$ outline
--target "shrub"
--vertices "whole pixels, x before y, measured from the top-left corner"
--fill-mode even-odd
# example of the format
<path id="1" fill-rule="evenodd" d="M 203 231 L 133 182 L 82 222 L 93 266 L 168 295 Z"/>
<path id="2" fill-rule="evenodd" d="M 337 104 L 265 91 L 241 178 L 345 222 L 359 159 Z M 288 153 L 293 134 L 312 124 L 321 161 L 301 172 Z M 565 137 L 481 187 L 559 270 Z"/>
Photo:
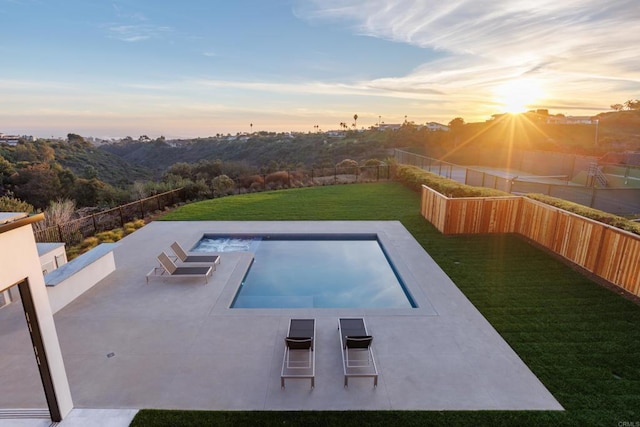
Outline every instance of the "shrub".
<path id="1" fill-rule="evenodd" d="M 255 190 L 262 188 L 264 185 L 264 179 L 262 176 L 258 175 L 250 175 L 252 176 L 247 176 L 242 178 L 240 182 L 241 187 L 249 189 L 257 189 Z"/>
<path id="2" fill-rule="evenodd" d="M 20 212 L 31 213 L 35 211 L 34 207 L 30 204 L 19 199 L 7 196 L 2 196 L 0 199 L 0 212 Z"/>
<path id="3" fill-rule="evenodd" d="M 611 214 L 579 204 L 545 195 L 541 194 L 527 194 L 526 197 L 536 200 L 541 202 L 576 214 L 627 231 L 637 234 L 640 234 L 640 224 L 631 221 L 619 216 Z"/>
<path id="4" fill-rule="evenodd" d="M 457 182 L 423 170 L 415 166 L 403 165 L 397 165 L 395 169 L 396 178 L 415 191 L 421 191 L 421 186 L 425 185 L 446 196 L 455 198 L 462 197 L 485 197 L 510 196 L 510 194 L 502 191 L 488 188 L 476 187 L 463 184 Z"/>
<path id="5" fill-rule="evenodd" d="M 81 254 L 81 250 L 79 245 L 78 245 L 67 248 L 66 251 L 67 258 L 69 261 L 75 258 Z"/>
<path id="6" fill-rule="evenodd" d="M 99 241 L 97 237 L 93 236 L 84 239 L 80 245 L 79 245 L 81 249 L 85 250 L 85 251 L 94 247 L 98 245 Z"/>
<path id="7" fill-rule="evenodd" d="M 396 165 L 396 177 L 407 186 L 419 192 L 423 184 L 449 197 L 483 197 L 507 196 L 511 194 L 497 190 L 478 187 L 471 187 L 426 171 L 414 166 L 402 165 Z M 640 234 L 640 224 L 634 222 L 618 216 L 571 202 L 541 194 L 528 194 L 527 197 L 574 213 L 636 234 Z"/>
<path id="8" fill-rule="evenodd" d="M 265 184 L 268 188 L 273 189 L 277 189 L 282 188 L 289 187 L 289 182 L 290 176 L 288 172 L 284 171 L 277 171 L 279 172 L 274 172 L 266 176 L 265 180 Z"/>
<path id="9" fill-rule="evenodd" d="M 358 171 L 358 162 L 354 160 L 350 159 L 345 159 L 335 165 L 337 166 L 336 167 L 340 173 L 352 174 L 356 174 Z"/>
<path id="10" fill-rule="evenodd" d="M 124 230 L 120 228 L 112 230 L 101 232 L 96 234 L 95 236 L 99 241 L 101 243 L 112 243 L 116 242 L 122 238 L 124 234 Z"/>
<path id="11" fill-rule="evenodd" d="M 142 228 L 146 223 L 145 223 L 144 219 L 137 219 L 133 221 L 133 224 L 136 229 Z"/>
<path id="12" fill-rule="evenodd" d="M 235 187 L 235 182 L 230 178 L 226 175 L 219 175 L 214 178 L 211 182 L 212 190 L 213 188 L 214 195 L 225 195 L 232 194 Z"/>
<path id="13" fill-rule="evenodd" d="M 364 166 L 367 167 L 379 166 L 384 165 L 384 162 L 378 159 L 369 159 L 364 162 Z"/>
<path id="14" fill-rule="evenodd" d="M 51 201 L 45 212 L 45 220 L 34 224 L 35 230 L 40 230 L 54 226 L 64 224 L 70 222 L 76 209 L 75 201 L 67 199 L 63 200 Z"/>

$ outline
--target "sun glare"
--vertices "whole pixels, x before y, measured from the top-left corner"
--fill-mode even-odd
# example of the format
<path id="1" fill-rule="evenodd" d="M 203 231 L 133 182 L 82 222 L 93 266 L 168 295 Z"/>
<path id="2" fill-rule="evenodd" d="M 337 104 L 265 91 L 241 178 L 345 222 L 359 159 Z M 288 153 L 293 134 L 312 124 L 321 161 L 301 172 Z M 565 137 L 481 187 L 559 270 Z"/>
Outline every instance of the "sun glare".
<path id="1" fill-rule="evenodd" d="M 501 105 L 506 113 L 521 113 L 530 109 L 532 105 L 539 101 L 542 96 L 540 84 L 538 81 L 531 79 L 519 79 L 506 82 L 496 88 L 495 95 L 497 105 Z"/>

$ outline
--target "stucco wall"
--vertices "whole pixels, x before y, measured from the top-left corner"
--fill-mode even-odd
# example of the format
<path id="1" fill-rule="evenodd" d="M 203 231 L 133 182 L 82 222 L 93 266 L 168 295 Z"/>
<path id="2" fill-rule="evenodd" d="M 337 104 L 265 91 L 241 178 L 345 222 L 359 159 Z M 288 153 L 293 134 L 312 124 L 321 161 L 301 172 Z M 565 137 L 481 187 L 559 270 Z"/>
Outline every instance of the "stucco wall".
<path id="1" fill-rule="evenodd" d="M 0 233 L 0 292 L 27 279 L 31 292 L 39 323 L 48 362 L 50 368 L 60 412 L 64 418 L 73 407 L 70 391 L 57 334 L 42 273 L 41 266 L 31 224 L 23 226 Z"/>

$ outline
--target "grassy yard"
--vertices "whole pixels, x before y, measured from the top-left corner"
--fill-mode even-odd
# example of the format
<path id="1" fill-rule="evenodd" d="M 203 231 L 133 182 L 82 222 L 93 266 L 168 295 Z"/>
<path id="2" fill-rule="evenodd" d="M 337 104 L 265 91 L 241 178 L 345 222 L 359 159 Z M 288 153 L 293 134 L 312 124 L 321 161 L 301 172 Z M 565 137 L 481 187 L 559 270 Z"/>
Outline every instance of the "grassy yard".
<path id="1" fill-rule="evenodd" d="M 172 220 L 399 220 L 406 227 L 525 362 L 565 408 L 565 412 L 523 411 L 476 411 L 472 412 L 404 411 L 324 412 L 140 411 L 131 426 L 234 425 L 308 425 L 313 426 L 346 425 L 360 426 L 365 425 L 490 425 L 571 426 L 596 425 L 609 426 L 640 425 L 640 307 L 592 282 L 560 262 L 514 235 L 444 237 L 419 215 L 419 195 L 396 183 L 383 183 L 309 188 L 221 198 L 187 205 L 167 215 L 164 219 Z"/>

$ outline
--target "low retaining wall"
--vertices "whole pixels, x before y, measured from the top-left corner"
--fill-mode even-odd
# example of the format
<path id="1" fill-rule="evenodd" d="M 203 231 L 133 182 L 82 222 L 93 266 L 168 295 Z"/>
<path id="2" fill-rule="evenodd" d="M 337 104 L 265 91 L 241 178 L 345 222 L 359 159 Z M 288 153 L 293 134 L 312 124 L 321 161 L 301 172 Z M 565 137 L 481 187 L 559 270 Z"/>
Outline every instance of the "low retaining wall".
<path id="1" fill-rule="evenodd" d="M 120 244 L 114 243 L 104 243 L 99 245 L 95 248 L 83 254 L 48 274 L 44 277 L 53 315 L 92 287 L 115 270 L 115 264 L 113 250 Z"/>
<path id="2" fill-rule="evenodd" d="M 522 196 L 479 198 L 449 198 L 424 185 L 422 189 L 421 214 L 444 234 L 517 233 L 548 249 L 601 278 L 635 295 L 640 296 L 640 236 Z"/>

